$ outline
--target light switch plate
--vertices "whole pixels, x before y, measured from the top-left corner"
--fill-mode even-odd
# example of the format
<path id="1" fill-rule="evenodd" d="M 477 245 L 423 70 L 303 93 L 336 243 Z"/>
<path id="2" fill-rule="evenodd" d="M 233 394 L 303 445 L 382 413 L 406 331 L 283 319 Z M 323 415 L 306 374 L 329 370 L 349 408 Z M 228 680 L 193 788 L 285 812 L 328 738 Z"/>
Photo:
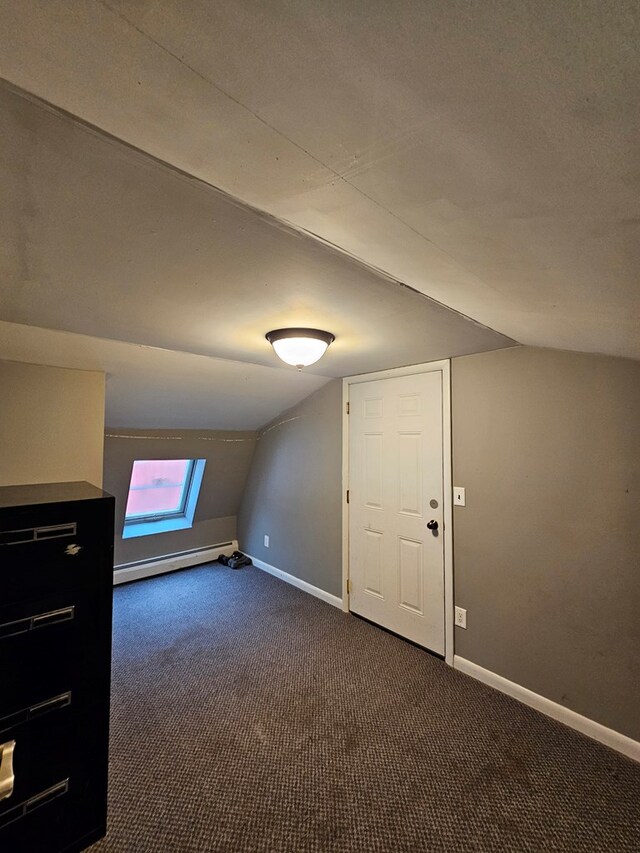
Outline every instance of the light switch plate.
<path id="1" fill-rule="evenodd" d="M 454 505 L 461 506 L 466 506 L 466 491 L 465 487 L 453 486 L 453 501 Z"/>
<path id="2" fill-rule="evenodd" d="M 269 535 L 265 534 L 264 537 L 264 547 L 269 548 L 270 546 L 270 539 Z"/>

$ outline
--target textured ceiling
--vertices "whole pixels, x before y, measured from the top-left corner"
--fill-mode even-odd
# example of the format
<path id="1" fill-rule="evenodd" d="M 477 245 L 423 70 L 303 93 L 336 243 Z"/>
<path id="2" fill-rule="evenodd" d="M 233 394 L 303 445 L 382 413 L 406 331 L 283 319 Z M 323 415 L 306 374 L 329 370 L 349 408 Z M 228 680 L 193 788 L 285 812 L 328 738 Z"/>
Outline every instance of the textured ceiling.
<path id="1" fill-rule="evenodd" d="M 228 0 L 223 4 L 199 0 L 65 0 L 0 2 L 0 76 L 92 124 L 322 239 L 464 314 L 523 343 L 640 357 L 639 123 L 640 7 L 636 0 L 463 0 L 372 0 L 352 2 L 305 0 Z"/>
<path id="2" fill-rule="evenodd" d="M 272 328 L 307 325 L 329 329 L 337 339 L 313 371 L 333 377 L 492 349 L 514 343 L 444 307 L 377 274 L 357 262 L 237 202 L 144 156 L 12 93 L 0 91 L 3 133 L 0 139 L 0 182 L 3 196 L 0 238 L 5 250 L 4 286 L 0 295 L 0 317 L 8 321 L 278 367 L 280 363 L 264 336 Z"/>
<path id="3" fill-rule="evenodd" d="M 113 426 L 255 428 L 318 387 L 328 378 L 522 343 L 640 357 L 640 5 L 634 0 L 553 0 L 312 2 L 308 0 L 162 0 L 0 0 L 0 122 L 0 267 L 0 357 L 108 371 L 108 422 Z M 264 340 L 265 330 L 284 324 L 328 327 L 338 337 L 321 363 L 302 375 L 281 366 Z"/>
<path id="4" fill-rule="evenodd" d="M 177 429 L 257 429 L 326 383 L 327 379 L 316 375 L 202 356 L 0 321 L 0 359 L 37 363 L 66 368 L 104 371 L 106 375 L 106 425 L 110 427 Z"/>
<path id="5" fill-rule="evenodd" d="M 107 371 L 107 424 L 127 427 L 257 428 L 323 384 L 325 379 L 512 345 L 512 341 L 371 270 L 356 261 L 191 178 L 36 102 L 0 88 L 0 183 L 1 191 L 0 244 L 3 248 L 0 303 L 0 358 Z M 301 374 L 279 361 L 264 336 L 268 329 L 302 325 L 328 327 L 337 337 L 322 361 Z"/>

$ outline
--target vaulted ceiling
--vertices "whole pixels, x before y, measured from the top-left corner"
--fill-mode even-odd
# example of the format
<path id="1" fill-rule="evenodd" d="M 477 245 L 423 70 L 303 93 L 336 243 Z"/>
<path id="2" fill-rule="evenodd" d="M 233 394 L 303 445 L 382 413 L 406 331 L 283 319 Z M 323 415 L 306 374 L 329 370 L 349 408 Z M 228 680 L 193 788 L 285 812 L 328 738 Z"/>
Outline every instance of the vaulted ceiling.
<path id="1" fill-rule="evenodd" d="M 222 360 L 211 372 L 218 382 L 227 362 L 279 376 L 272 415 L 326 378 L 520 343 L 640 357 L 640 103 L 640 8 L 635 0 L 357 1 L 251 0 L 147 0 L 1 0 L 0 5 L 0 113 L 2 120 L 2 234 L 4 245 L 0 319 L 22 327 L 0 357 L 15 357 L 16 338 L 42 355 L 42 328 L 65 333 L 72 366 L 97 366 L 126 375 L 109 341 Z M 294 324 L 327 327 L 337 336 L 326 358 L 304 378 L 277 365 L 262 336 L 271 327 Z M 133 425 L 135 411 L 111 399 L 122 425 Z M 85 356 L 81 340 L 104 341 Z"/>

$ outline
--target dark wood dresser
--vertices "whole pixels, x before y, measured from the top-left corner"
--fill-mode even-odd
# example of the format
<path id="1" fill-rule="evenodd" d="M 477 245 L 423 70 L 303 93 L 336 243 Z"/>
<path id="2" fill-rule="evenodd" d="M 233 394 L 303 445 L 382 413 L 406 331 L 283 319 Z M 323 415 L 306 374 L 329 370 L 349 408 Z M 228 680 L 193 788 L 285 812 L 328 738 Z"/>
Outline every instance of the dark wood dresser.
<path id="1" fill-rule="evenodd" d="M 114 498 L 86 482 L 0 487 L 0 852 L 5 853 L 70 853 L 84 849 L 106 833 L 106 823 L 113 569 Z"/>

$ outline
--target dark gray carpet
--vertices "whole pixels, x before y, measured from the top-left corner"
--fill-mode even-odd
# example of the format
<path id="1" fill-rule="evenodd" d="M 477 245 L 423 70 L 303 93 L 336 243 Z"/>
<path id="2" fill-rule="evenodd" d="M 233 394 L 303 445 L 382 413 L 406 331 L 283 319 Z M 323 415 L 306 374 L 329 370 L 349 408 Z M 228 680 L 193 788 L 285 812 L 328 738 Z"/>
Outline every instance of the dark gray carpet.
<path id="1" fill-rule="evenodd" d="M 463 675 L 428 654 L 253 568 L 233 571 L 215 563 L 115 589 L 114 647 L 109 834 L 92 853 L 167 853 L 171 851 L 513 851 L 639 851 L 640 766 Z"/>

